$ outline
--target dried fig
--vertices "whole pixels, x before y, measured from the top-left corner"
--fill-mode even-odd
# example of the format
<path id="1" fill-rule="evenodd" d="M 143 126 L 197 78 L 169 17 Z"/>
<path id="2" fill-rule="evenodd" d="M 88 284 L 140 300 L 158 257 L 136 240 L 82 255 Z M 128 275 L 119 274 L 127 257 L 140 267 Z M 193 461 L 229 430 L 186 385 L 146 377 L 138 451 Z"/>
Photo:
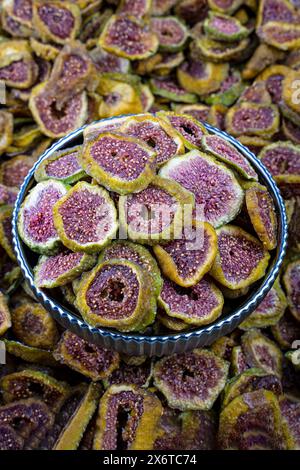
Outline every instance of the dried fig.
<path id="1" fill-rule="evenodd" d="M 287 294 L 287 298 L 289 307 L 292 314 L 296 320 L 300 321 L 300 303 L 299 294 L 300 272 L 300 261 L 296 260 L 288 264 L 283 277 L 283 284 Z"/>
<path id="2" fill-rule="evenodd" d="M 228 64 L 217 64 L 208 61 L 190 60 L 191 61 L 186 61 L 177 68 L 177 77 L 180 84 L 186 91 L 202 96 L 209 94 L 218 90 L 226 78 L 228 74 L 229 67 Z"/>
<path id="3" fill-rule="evenodd" d="M 150 21 L 150 26 L 157 35 L 159 42 L 159 49 L 174 52 L 180 50 L 183 48 L 188 36 L 187 29 L 183 23 L 174 16 L 165 16 L 163 17 L 152 17 Z"/>
<path id="4" fill-rule="evenodd" d="M 226 115 L 226 130 L 234 136 L 239 136 L 245 134 L 259 136 L 263 135 L 266 138 L 270 138 L 278 131 L 279 125 L 279 115 L 278 108 L 274 105 L 267 105 L 251 103 L 241 103 L 230 108 Z"/>
<path id="5" fill-rule="evenodd" d="M 2 292 L 0 292 L 0 338 L 11 326 L 11 317 L 6 298 Z"/>
<path id="6" fill-rule="evenodd" d="M 241 340 L 242 348 L 246 358 L 247 363 L 252 367 L 258 367 L 271 374 L 274 374 L 280 377 L 282 373 L 282 362 L 283 358 L 280 350 L 276 344 L 261 333 L 260 330 L 252 329 L 243 334 Z"/>
<path id="7" fill-rule="evenodd" d="M 85 177 L 86 175 L 80 166 L 78 157 L 80 150 L 80 146 L 75 147 L 55 152 L 49 157 L 43 160 L 36 169 L 34 176 L 36 181 L 38 182 L 49 179 L 55 179 L 63 182 L 67 184 L 72 184 Z"/>

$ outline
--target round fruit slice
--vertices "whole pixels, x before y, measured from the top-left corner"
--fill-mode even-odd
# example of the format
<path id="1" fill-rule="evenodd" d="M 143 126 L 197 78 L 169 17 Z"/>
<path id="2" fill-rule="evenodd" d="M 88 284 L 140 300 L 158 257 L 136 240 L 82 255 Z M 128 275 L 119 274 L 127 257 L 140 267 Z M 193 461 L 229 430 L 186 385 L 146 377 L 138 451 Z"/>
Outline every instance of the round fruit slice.
<path id="1" fill-rule="evenodd" d="M 173 16 L 167 16 L 165 17 L 153 17 L 150 21 L 150 25 L 151 29 L 155 32 L 158 37 L 159 43 L 159 49 L 173 52 L 177 51 L 183 48 L 188 36 L 187 29 L 183 23 Z"/>
<path id="2" fill-rule="evenodd" d="M 86 175 L 80 166 L 78 158 L 80 146 L 75 147 L 55 152 L 52 156 L 47 158 L 42 161 L 36 170 L 34 176 L 37 182 L 49 179 L 50 178 L 58 180 L 68 184 L 74 183 L 81 179 Z"/>
<path id="3" fill-rule="evenodd" d="M 211 408 L 218 396 L 224 388 L 228 373 L 229 363 L 218 357 L 210 351 L 206 350 L 195 349 L 191 352 L 169 356 L 159 360 L 155 365 L 153 370 L 154 384 L 164 395 L 170 407 L 182 410 L 207 410 Z"/>
<path id="4" fill-rule="evenodd" d="M 111 239 L 115 237 L 118 227 L 116 209 L 112 200 L 106 190 L 98 186 L 83 182 L 79 182 L 63 197 L 57 202 L 53 208 L 54 222 L 58 235 L 65 246 L 74 251 L 81 251 L 89 253 L 99 252 Z M 75 263 L 82 261 L 74 259 Z M 74 267 L 73 262 L 70 266 Z"/>
<path id="5" fill-rule="evenodd" d="M 0 181 L 4 184 L 10 187 L 20 187 L 22 184 L 29 171 L 32 167 L 36 160 L 31 157 L 23 155 L 19 155 L 8 160 L 1 163 L 0 172 Z"/>
<path id="6" fill-rule="evenodd" d="M 150 30 L 149 26 L 133 16 L 127 15 L 113 15 L 106 24 L 99 40 L 99 46 L 108 52 L 110 52 L 118 56 L 126 58 L 130 60 L 144 59 L 155 53 L 158 47 L 159 43 L 157 36 Z"/>
<path id="7" fill-rule="evenodd" d="M 148 450 L 152 449 L 156 436 L 157 427 L 163 410 L 162 406 L 158 398 L 154 394 L 133 385 L 112 385 L 104 394 L 100 400 L 99 410 L 96 425 L 93 450 Z"/>
<path id="8" fill-rule="evenodd" d="M 271 173 L 277 183 L 300 183 L 300 147 L 289 142 L 277 142 L 272 144 L 265 146 L 259 155 L 259 158 Z"/>
<path id="9" fill-rule="evenodd" d="M 196 219 L 209 222 L 213 227 L 217 227 L 229 222 L 235 218 L 239 212 L 243 203 L 244 195 L 243 191 L 233 173 L 223 165 L 218 163 L 211 157 L 196 150 L 194 150 L 182 156 L 173 158 L 162 167 L 159 173 L 162 177 L 174 179 L 195 196 L 196 208 Z"/>
<path id="10" fill-rule="evenodd" d="M 246 157 L 242 154 L 232 145 L 224 139 L 216 135 L 204 135 L 202 138 L 202 145 L 205 151 L 209 152 L 213 155 L 219 160 L 223 161 L 241 174 L 244 178 L 252 180 L 257 180 L 258 176 L 248 161 Z"/>
<path id="11" fill-rule="evenodd" d="M 162 280 L 160 271 L 155 260 L 148 250 L 144 247 L 138 244 L 135 244 L 129 241 L 121 241 L 114 241 L 102 251 L 99 257 L 99 262 L 106 261 L 113 259 L 121 259 L 128 260 L 134 262 L 147 271 L 152 278 L 153 284 L 153 288 L 156 296 L 158 296 L 161 290 L 162 286 Z"/>
<path id="12" fill-rule="evenodd" d="M 225 79 L 221 84 L 219 89 L 215 92 L 207 96 L 203 97 L 203 101 L 208 104 L 220 104 L 226 106 L 231 106 L 240 96 L 244 88 L 244 85 L 241 79 L 240 73 L 236 70 L 230 70 L 230 71 Z"/>
<path id="13" fill-rule="evenodd" d="M 127 194 L 136 191 L 140 191 L 149 185 L 154 176 L 153 163 L 156 155 L 149 146 L 135 138 L 122 136 L 110 133 L 104 133 L 98 135 L 95 139 L 85 142 L 80 158 L 83 169 L 99 183 L 107 188 L 120 194 Z"/>
<path id="14" fill-rule="evenodd" d="M 179 86 L 173 78 L 168 77 L 166 78 L 153 78 L 150 80 L 150 84 L 153 94 L 163 98 L 165 98 L 171 101 L 186 103 L 193 103 L 197 102 L 197 97 L 194 93 L 189 93 L 183 88 Z"/>
<path id="15" fill-rule="evenodd" d="M 194 42 L 191 46 L 192 55 L 194 59 L 199 59 L 199 58 L 217 63 L 236 61 L 240 61 L 246 57 L 248 57 L 250 51 L 251 51 L 249 38 L 245 38 L 239 41 L 235 42 L 223 42 L 214 40 L 204 35 L 199 34 L 196 38 Z"/>
<path id="16" fill-rule="evenodd" d="M 269 105 L 250 103 L 243 103 L 231 107 L 226 115 L 226 129 L 231 135 L 238 136 L 245 134 L 259 136 L 263 135 L 266 138 L 270 138 L 279 130 L 279 115 L 278 108 L 274 105 Z"/>
<path id="17" fill-rule="evenodd" d="M 270 374 L 274 374 L 281 377 L 282 373 L 282 364 L 283 358 L 282 353 L 276 344 L 261 333 L 259 330 L 251 329 L 244 334 L 241 339 L 242 348 L 246 358 L 247 363 L 252 367 L 258 367 Z"/>
<path id="18" fill-rule="evenodd" d="M 177 284 L 183 287 L 190 287 L 196 285 L 211 268 L 217 252 L 217 238 L 216 233 L 212 226 L 205 222 L 194 222 L 190 231 L 186 226 L 181 238 L 172 241 L 162 246 L 158 245 L 154 246 L 154 252 L 159 262 L 161 269 L 166 276 Z"/>
<path id="19" fill-rule="evenodd" d="M 204 22 L 204 33 L 213 39 L 221 41 L 230 42 L 234 42 L 246 37 L 249 35 L 249 30 L 241 24 L 239 20 L 233 17 L 210 11 L 208 18 Z"/>
<path id="20" fill-rule="evenodd" d="M 289 263 L 283 277 L 283 283 L 287 294 L 287 298 L 289 307 L 292 314 L 296 319 L 296 320 L 300 321 L 300 300 L 299 296 L 300 276 L 300 260 L 296 260 L 296 261 Z"/>
<path id="21" fill-rule="evenodd" d="M 144 243 L 153 244 L 170 240 L 179 236 L 182 231 L 182 219 L 185 208 L 185 206 L 192 211 L 194 206 L 194 196 L 177 183 L 173 181 L 157 176 L 147 188 L 138 193 L 126 196 L 121 196 L 119 200 L 119 209 L 120 227 L 124 234 L 128 234 L 130 239 Z"/>
<path id="22" fill-rule="evenodd" d="M 300 403 L 299 398 L 289 395 L 283 395 L 279 400 L 280 409 L 281 413 L 283 433 L 286 441 L 288 450 L 300 450 L 299 418 L 300 420 Z"/>
<path id="23" fill-rule="evenodd" d="M 5 346 L 6 352 L 15 357 L 27 363 L 36 364 L 40 367 L 44 366 L 49 367 L 57 367 L 57 363 L 52 354 L 52 351 L 38 348 L 26 345 L 20 342 L 13 340 L 4 339 Z"/>
<path id="24" fill-rule="evenodd" d="M 204 134 L 208 133 L 207 132 L 203 125 L 191 116 L 187 115 L 181 115 L 169 112 L 161 112 L 157 114 L 160 118 L 170 124 L 175 130 L 178 136 L 182 138 L 183 141 L 186 148 L 191 149 L 197 149 L 201 144 L 201 140 Z"/>
<path id="25" fill-rule="evenodd" d="M 43 254 L 50 255 L 56 252 L 60 245 L 60 240 L 54 225 L 53 214 L 53 207 L 58 200 L 67 193 L 68 189 L 63 183 L 50 179 L 46 181 L 38 183 L 30 192 L 26 197 L 20 209 L 18 220 L 18 228 L 19 234 L 25 244 L 30 247 L 33 251 Z"/>
<path id="26" fill-rule="evenodd" d="M 121 128 L 121 132 L 144 141 L 149 147 L 151 147 L 156 154 L 155 163 L 157 165 L 162 165 L 175 155 L 184 153 L 184 146 L 182 140 L 166 122 L 152 116 L 144 115 L 145 116 L 140 116 L 129 118 Z"/>
<path id="27" fill-rule="evenodd" d="M 1 42 L 0 61 L 0 80 L 3 80 L 7 86 L 13 87 L 19 89 L 26 89 L 31 87 L 35 83 L 37 76 L 37 65 L 33 59 L 30 48 L 27 41 L 21 40 L 9 40 Z"/>
<path id="28" fill-rule="evenodd" d="M 200 326 L 209 324 L 216 320 L 221 315 L 223 307 L 224 301 L 222 293 L 215 285 L 204 278 L 191 288 L 182 288 L 173 283 L 168 280 L 165 280 L 159 299 L 159 304 L 165 309 L 168 316 L 180 319 L 181 320 L 190 325 Z"/>
<path id="29" fill-rule="evenodd" d="M 0 291 L 0 338 L 11 326 L 11 320 L 10 311 L 9 311 L 7 302 L 5 296 Z"/>
<path id="30" fill-rule="evenodd" d="M 219 283 L 233 290 L 243 288 L 248 286 L 264 276 L 270 259 L 270 254 L 264 249 L 262 244 L 253 236 L 249 234 L 239 227 L 231 225 L 227 225 L 217 230 L 218 240 L 218 252 L 213 266 L 210 273 Z"/>
<path id="31" fill-rule="evenodd" d="M 182 331 L 187 329 L 190 328 L 189 324 L 188 324 L 177 318 L 169 316 L 162 308 L 158 308 L 157 317 L 157 318 L 162 325 L 169 330 L 174 331 Z"/>
<path id="32" fill-rule="evenodd" d="M 277 218 L 273 201 L 268 192 L 257 187 L 253 187 L 246 190 L 245 194 L 245 198 L 247 210 L 256 233 L 266 249 L 269 250 L 273 250 L 277 245 Z"/>
<path id="33" fill-rule="evenodd" d="M 176 114 L 183 114 L 191 116 L 198 121 L 207 121 L 208 115 L 210 110 L 209 106 L 199 103 L 200 104 L 182 105 L 176 105 L 174 109 Z"/>
<path id="34" fill-rule="evenodd" d="M 54 352 L 54 356 L 57 360 L 94 381 L 96 381 L 108 378 L 114 370 L 118 368 L 119 364 L 119 355 L 117 352 L 106 350 L 88 342 L 71 332 L 66 330 L 63 334 Z"/>
<path id="35" fill-rule="evenodd" d="M 293 343 L 299 339 L 300 331 L 300 323 L 287 311 L 280 319 L 278 322 L 271 327 L 271 331 L 274 338 L 279 345 L 283 349 L 290 349 L 293 347 Z M 297 355 L 297 349 L 296 352 Z"/>
<path id="36" fill-rule="evenodd" d="M 39 259 L 37 264 L 34 269 L 34 281 L 36 286 L 40 288 L 52 288 L 61 286 L 67 284 L 79 276 L 82 272 L 87 271 L 95 265 L 96 261 L 96 256 L 78 252 L 76 253 L 66 250 L 56 255 L 50 256 L 41 256 Z"/>
<path id="37" fill-rule="evenodd" d="M 127 59 L 120 57 L 114 55 L 105 51 L 98 46 L 90 51 L 90 55 L 95 65 L 98 72 L 101 73 L 129 73 L 130 67 L 130 63 Z"/>
<path id="38" fill-rule="evenodd" d="M 278 21 L 270 21 L 265 24 L 257 29 L 257 33 L 261 40 L 266 43 L 281 50 L 285 51 L 289 50 L 298 49 L 300 44 L 300 25 L 292 25 Z"/>
<path id="39" fill-rule="evenodd" d="M 136 17 L 137 18 L 141 18 L 151 13 L 152 4 L 152 0 L 121 0 L 119 7 L 118 5 L 117 13 L 120 14 L 129 14 Z"/>
<path id="40" fill-rule="evenodd" d="M 148 387 L 152 376 L 152 364 L 151 360 L 147 360 L 139 365 L 129 365 L 125 363 L 121 363 L 119 368 L 115 369 L 104 382 L 104 386 L 107 388 L 112 385 L 122 385 L 120 384 L 134 385 L 145 388 Z"/>
<path id="41" fill-rule="evenodd" d="M 153 306 L 154 293 L 151 290 L 152 285 L 150 277 L 147 272 L 134 262 L 120 259 L 115 259 L 98 264 L 91 273 L 84 277 L 78 288 L 76 304 L 85 321 L 94 326 L 103 326 L 115 328 L 121 331 L 132 331 L 141 330 L 154 321 L 155 312 Z"/>

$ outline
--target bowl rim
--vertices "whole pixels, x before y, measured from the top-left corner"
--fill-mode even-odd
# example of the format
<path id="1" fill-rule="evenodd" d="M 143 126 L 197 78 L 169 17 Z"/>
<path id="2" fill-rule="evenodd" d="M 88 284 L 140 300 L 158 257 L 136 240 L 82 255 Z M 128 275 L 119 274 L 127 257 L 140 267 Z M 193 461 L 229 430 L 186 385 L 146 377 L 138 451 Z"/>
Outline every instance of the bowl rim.
<path id="1" fill-rule="evenodd" d="M 56 151 L 64 148 L 75 139 L 81 137 L 85 128 L 102 123 L 117 120 L 128 117 L 133 117 L 137 114 L 128 114 L 95 121 L 80 127 L 57 141 L 39 157 L 25 178 L 18 194 L 14 207 L 12 223 L 13 245 L 17 260 L 25 279 L 36 297 L 49 310 L 53 313 L 56 320 L 65 326 L 69 326 L 71 330 L 76 326 L 77 333 L 81 331 L 84 336 L 88 336 L 90 341 L 98 344 L 109 338 L 117 342 L 121 340 L 126 343 L 133 342 L 141 345 L 145 343 L 149 344 L 158 343 L 162 345 L 176 342 L 180 340 L 187 342 L 193 338 L 209 337 L 214 335 L 218 337 L 222 335 L 222 330 L 226 328 L 226 335 L 230 330 L 230 325 L 234 328 L 249 316 L 270 290 L 278 274 L 285 255 L 287 243 L 287 220 L 284 203 L 278 188 L 269 171 L 250 150 L 229 134 L 203 121 L 200 121 L 208 131 L 224 138 L 236 148 L 245 156 L 267 185 L 275 204 L 278 224 L 278 239 L 277 252 L 273 262 L 269 266 L 267 275 L 262 278 L 262 282 L 242 304 L 232 312 L 220 317 L 212 323 L 189 331 L 184 330 L 180 332 L 149 336 L 135 333 L 123 333 L 116 330 L 92 327 L 74 314 L 68 308 L 49 297 L 46 292 L 38 288 L 34 285 L 32 269 L 27 262 L 17 228 L 17 223 L 20 207 L 33 180 L 35 170 L 41 162 Z M 151 115 L 151 113 L 142 113 L 138 115 Z"/>

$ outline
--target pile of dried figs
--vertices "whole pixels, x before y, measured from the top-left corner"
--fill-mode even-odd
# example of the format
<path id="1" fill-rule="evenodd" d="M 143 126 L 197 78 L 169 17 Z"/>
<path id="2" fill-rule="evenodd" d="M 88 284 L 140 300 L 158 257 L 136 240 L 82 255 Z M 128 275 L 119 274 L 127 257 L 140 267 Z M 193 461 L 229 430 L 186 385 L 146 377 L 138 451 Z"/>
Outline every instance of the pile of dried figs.
<path id="1" fill-rule="evenodd" d="M 300 0 L 2 0 L 0 7 L 0 361 L 0 418 L 0 449 L 121 449 L 241 449 L 300 449 L 300 370 L 299 347 L 300 330 Z M 62 150 L 40 165 L 35 172 L 36 183 L 24 202 L 19 221 L 20 237 L 36 256 L 35 281 L 40 288 L 59 296 L 91 325 L 147 333 L 174 332 L 209 324 L 232 308 L 264 274 L 277 241 L 276 220 L 271 198 L 242 154 L 224 140 L 204 130 L 203 120 L 233 135 L 256 154 L 272 174 L 284 197 L 289 225 L 289 246 L 282 271 L 266 298 L 238 328 L 209 347 L 163 358 L 128 357 L 96 346 L 57 325 L 49 313 L 38 303 L 22 278 L 12 246 L 11 225 L 12 210 L 20 185 L 39 156 L 57 139 L 87 123 L 109 117 L 142 112 L 143 116 L 89 126 L 85 132 L 83 145 Z M 190 207 L 193 220 L 189 236 L 176 236 L 186 207 Z M 186 249 L 199 232 L 203 235 L 200 249 Z M 165 207 L 157 218 L 155 206 Z"/>

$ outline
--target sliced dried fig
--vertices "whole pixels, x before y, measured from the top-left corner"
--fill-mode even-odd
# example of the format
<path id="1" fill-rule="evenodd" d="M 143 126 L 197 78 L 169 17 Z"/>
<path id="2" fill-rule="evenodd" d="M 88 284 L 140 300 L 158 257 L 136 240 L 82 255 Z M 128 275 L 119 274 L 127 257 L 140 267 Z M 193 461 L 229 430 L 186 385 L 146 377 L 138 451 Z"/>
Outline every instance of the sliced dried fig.
<path id="1" fill-rule="evenodd" d="M 299 295 L 300 289 L 299 291 L 300 279 L 300 260 L 296 260 L 288 264 L 283 277 L 283 282 L 287 295 L 288 304 L 291 312 L 295 319 L 299 321 L 300 319 L 300 299 Z"/>
<path id="2" fill-rule="evenodd" d="M 300 26 L 297 24 L 284 23 L 277 21 L 269 21 L 257 29 L 257 33 L 262 41 L 283 51 L 290 50 L 298 49 L 300 44 Z"/>
<path id="3" fill-rule="evenodd" d="M 295 144 L 300 144 L 300 126 L 295 125 L 292 121 L 289 120 L 284 118 L 282 124 L 282 129 L 283 133 L 286 138 L 286 139 L 291 141 Z"/>
<path id="4" fill-rule="evenodd" d="M 209 351 L 205 350 L 195 349 L 194 351 L 183 354 L 170 356 L 161 359 L 155 364 L 153 374 L 155 386 L 163 393 L 167 400 L 170 407 L 182 410 L 206 410 L 210 409 L 225 385 L 228 372 L 229 364 Z"/>
<path id="5" fill-rule="evenodd" d="M 233 337 L 226 336 L 222 336 L 212 343 L 212 344 L 210 348 L 213 353 L 225 360 L 230 361 L 231 359 L 232 351 L 234 347 L 235 347 L 237 343 Z"/>
<path id="6" fill-rule="evenodd" d="M 33 29 L 25 25 L 21 22 L 14 16 L 13 16 L 6 11 L 6 9 L 2 8 L 1 11 L 1 18 L 2 26 L 3 30 L 13 37 L 20 38 L 27 38 L 31 37 L 33 33 Z"/>
<path id="7" fill-rule="evenodd" d="M 119 367 L 114 370 L 104 381 L 104 384 L 106 388 L 112 385 L 123 385 L 121 384 L 134 385 L 144 388 L 148 387 L 152 376 L 152 365 L 151 360 L 147 360 L 140 365 L 130 365 L 125 363 L 121 363 Z"/>
<path id="8" fill-rule="evenodd" d="M 57 363 L 53 357 L 52 351 L 47 350 L 29 346 L 20 342 L 13 340 L 3 339 L 7 353 L 14 357 L 31 364 L 35 364 L 39 367 L 43 366 L 48 367 L 56 367 Z"/>
<path id="9" fill-rule="evenodd" d="M 32 16 L 33 12 L 32 5 L 32 0 L 5 0 L 3 3 L 3 9 L 10 15 L 17 19 L 22 24 L 26 25 L 31 28 L 32 24 Z"/>
<path id="10" fill-rule="evenodd" d="M 252 103 L 241 103 L 241 104 L 231 107 L 226 115 L 226 130 L 234 136 L 239 136 L 245 134 L 259 136 L 263 135 L 266 138 L 270 138 L 278 131 L 279 125 L 279 115 L 278 108 L 274 105 L 263 105 Z"/>
<path id="11" fill-rule="evenodd" d="M 157 318 L 161 324 L 162 325 L 169 330 L 174 331 L 183 331 L 189 328 L 189 324 L 188 324 L 183 321 L 178 319 L 179 318 L 172 317 L 168 315 L 167 314 L 164 309 L 160 308 L 158 308 L 157 314 Z"/>
<path id="12" fill-rule="evenodd" d="M 241 76 L 238 70 L 230 70 L 227 77 L 221 84 L 219 89 L 214 93 L 210 95 L 203 97 L 204 102 L 208 104 L 220 104 L 226 106 L 231 106 L 240 96 L 244 88 L 244 85 L 241 79 Z"/>
<path id="13" fill-rule="evenodd" d="M 140 87 L 140 99 L 143 107 L 143 111 L 148 112 L 151 108 L 154 102 L 154 97 L 151 91 L 149 86 L 145 84 L 142 84 Z"/>
<path id="14" fill-rule="evenodd" d="M 0 427 L 0 450 L 22 450 L 24 447 L 24 441 L 22 437 L 10 426 L 7 424 L 1 424 Z"/>
<path id="15" fill-rule="evenodd" d="M 299 418 L 300 420 L 300 403 L 299 398 L 289 395 L 283 395 L 279 400 L 282 422 L 283 433 L 285 438 L 288 450 L 300 450 Z"/>
<path id="16" fill-rule="evenodd" d="M 67 193 L 68 188 L 61 182 L 50 179 L 46 181 L 38 183 L 29 193 L 26 197 L 20 209 L 18 220 L 18 232 L 24 243 L 36 252 L 49 255 L 55 253 L 58 249 L 60 245 L 60 240 L 54 225 L 53 212 L 53 207 L 58 200 Z"/>
<path id="17" fill-rule="evenodd" d="M 43 59 L 48 61 L 52 61 L 55 60 L 58 55 L 60 51 L 59 47 L 52 44 L 46 44 L 31 36 L 30 41 L 30 45 L 35 55 Z"/>
<path id="18" fill-rule="evenodd" d="M 38 70 L 35 62 L 32 57 L 28 41 L 22 40 L 1 41 L 0 60 L 0 80 L 4 81 L 6 85 L 12 87 L 20 89 L 25 89 L 31 87 L 36 81 Z"/>
<path id="19" fill-rule="evenodd" d="M 77 145 L 76 147 L 70 148 L 56 152 L 49 157 L 45 159 L 40 163 L 35 172 L 34 176 L 37 182 L 49 179 L 49 178 L 58 180 L 63 182 L 67 184 L 71 184 L 76 182 L 81 179 L 86 175 L 80 166 L 78 157 L 80 149 Z"/>
<path id="20" fill-rule="evenodd" d="M 199 35 L 195 40 L 192 46 L 192 55 L 195 60 L 200 58 L 217 63 L 222 62 L 236 61 L 240 61 L 245 58 L 244 56 L 248 57 L 249 53 L 251 51 L 249 38 L 245 38 L 240 41 L 234 42 L 223 42 L 214 40 L 207 37 L 203 35 Z"/>
<path id="21" fill-rule="evenodd" d="M 129 238 L 135 241 L 142 243 L 154 244 L 167 241 L 178 237 L 182 230 L 182 219 L 185 207 L 190 208 L 190 214 L 194 206 L 194 198 L 192 194 L 184 189 L 181 185 L 174 181 L 156 176 L 155 178 L 147 188 L 138 193 L 120 197 L 118 207 L 119 211 L 120 225 L 123 234 L 128 234 Z"/>
<path id="22" fill-rule="evenodd" d="M 90 274 L 84 277 L 80 285 L 77 293 L 76 304 L 85 321 L 94 326 L 104 326 L 116 328 L 121 331 L 132 331 L 141 330 L 149 324 L 153 322 L 156 308 L 154 295 L 150 276 L 147 272 L 134 262 L 121 259 L 115 259 L 98 264 Z"/>
<path id="23" fill-rule="evenodd" d="M 214 11 L 225 13 L 229 15 L 230 15 L 236 11 L 240 6 L 243 3 L 242 0 L 208 0 L 208 4 L 210 8 Z"/>
<path id="24" fill-rule="evenodd" d="M 252 79 L 256 77 L 256 76 L 270 65 L 271 65 L 279 60 L 282 60 L 284 56 L 283 52 L 278 50 L 278 49 L 261 42 L 255 50 L 253 54 L 244 67 L 242 71 L 242 77 L 246 80 Z"/>
<path id="25" fill-rule="evenodd" d="M 133 385 L 111 385 L 101 398 L 96 425 L 93 450 L 151 450 L 157 435 L 157 426 L 163 410 L 160 401 L 154 394 Z M 147 428 L 147 432 L 145 434 L 145 428 Z"/>
<path id="26" fill-rule="evenodd" d="M 172 78 L 168 77 L 166 78 L 153 78 L 150 80 L 150 84 L 153 94 L 166 99 L 177 102 L 190 103 L 194 103 L 197 101 L 197 97 L 195 94 L 187 92 L 185 89 L 178 85 L 176 81 Z"/>
<path id="27" fill-rule="evenodd" d="M 111 239 L 115 237 L 118 227 L 116 209 L 114 204 L 107 191 L 99 186 L 84 182 L 79 182 L 72 188 L 54 205 L 53 210 L 54 224 L 59 237 L 65 246 L 71 250 L 92 253 L 99 252 Z M 66 260 L 70 259 L 71 263 L 70 270 L 76 266 L 72 263 L 86 264 L 86 258 L 77 259 L 67 255 Z M 63 269 L 64 263 L 64 256 L 61 260 Z M 91 265 L 89 257 L 87 265 Z M 72 278 L 74 273 L 72 270 Z"/>
<path id="28" fill-rule="evenodd" d="M 159 42 L 159 49 L 172 52 L 177 51 L 183 48 L 188 36 L 187 29 L 183 23 L 174 16 L 166 16 L 162 17 L 153 17 L 150 21 L 150 26 L 152 29 L 157 34 Z"/>
<path id="29" fill-rule="evenodd" d="M 261 333 L 259 330 L 252 329 L 243 334 L 241 339 L 242 347 L 247 363 L 252 367 L 258 367 L 271 374 L 274 374 L 280 377 L 282 373 L 282 362 L 283 358 L 280 350 L 276 344 Z"/>
<path id="30" fill-rule="evenodd" d="M 298 321 L 287 311 L 280 319 L 278 322 L 271 327 L 271 331 L 274 338 L 279 345 L 283 349 L 289 349 L 293 347 L 293 342 L 299 340 L 300 330 L 300 326 Z"/>
<path id="31" fill-rule="evenodd" d="M 150 0 L 121 0 L 119 7 L 118 5 L 117 13 L 120 14 L 129 14 L 137 18 L 142 18 L 150 13 L 152 5 L 152 1 Z"/>
<path id="32" fill-rule="evenodd" d="M 12 237 L 12 220 L 13 206 L 2 206 L 0 209 L 0 245 L 5 251 L 7 253 L 11 260 L 16 261 L 16 257 L 14 253 Z"/>
<path id="33" fill-rule="evenodd" d="M 90 51 L 90 55 L 95 65 L 98 72 L 103 73 L 129 73 L 130 69 L 130 62 L 129 60 L 115 55 L 105 51 L 98 46 Z"/>
<path id="34" fill-rule="evenodd" d="M 11 113 L 1 110 L 0 111 L 0 131 L 1 135 L 0 140 L 0 155 L 12 144 L 13 140 L 13 116 Z M 4 163 L 2 163 L 1 168 L 3 164 Z"/>
<path id="35" fill-rule="evenodd" d="M 195 93 L 198 95 L 203 96 L 209 94 L 218 90 L 227 76 L 229 67 L 228 64 L 217 64 L 208 61 L 194 60 L 186 61 L 177 68 L 177 77 L 180 84 L 184 89 L 191 93 Z"/>
<path id="36" fill-rule="evenodd" d="M 11 317 L 6 298 L 2 292 L 0 292 L 0 338 L 11 326 Z"/>
<path id="37" fill-rule="evenodd" d="M 93 139 L 85 142 L 80 158 L 83 169 L 99 183 L 111 190 L 121 194 L 126 194 L 146 188 L 154 177 L 153 164 L 156 155 L 149 146 L 135 138 L 122 136 L 110 133 L 102 133 Z"/>
<path id="38" fill-rule="evenodd" d="M 201 139 L 207 132 L 205 128 L 202 124 L 192 117 L 188 115 L 178 114 L 171 112 L 161 112 L 157 115 L 174 128 L 176 134 L 182 139 L 184 144 L 186 148 L 191 149 L 197 149 L 201 144 Z"/>
<path id="39" fill-rule="evenodd" d="M 174 7 L 177 2 L 177 0 L 153 0 L 152 2 L 152 6 L 151 11 L 154 16 L 159 16 L 164 15 L 169 12 L 169 10 L 173 7 Z"/>
<path id="40" fill-rule="evenodd" d="M 192 287 L 188 288 L 181 287 L 165 279 L 159 299 L 160 306 L 164 308 L 168 316 L 177 318 L 192 326 L 200 326 L 212 323 L 215 320 L 221 315 L 223 307 L 224 301 L 222 293 L 214 284 L 204 278 Z"/>
<path id="41" fill-rule="evenodd" d="M 175 108 L 175 113 L 190 115 L 191 116 L 198 121 L 207 121 L 208 116 L 210 107 L 199 102 L 199 104 L 183 105 L 176 105 Z"/>
<path id="42" fill-rule="evenodd" d="M 218 252 L 213 266 L 210 273 L 216 280 L 226 287 L 234 290 L 246 287 L 252 284 L 259 279 L 264 276 L 267 268 L 270 257 L 269 253 L 265 250 L 262 244 L 254 237 L 239 227 L 232 225 L 227 225 L 217 229 L 218 243 Z"/>
<path id="43" fill-rule="evenodd" d="M 157 36 L 150 30 L 149 26 L 144 23 L 136 17 L 129 15 L 113 15 L 106 24 L 99 40 L 99 46 L 108 52 L 110 52 L 118 56 L 126 58 L 130 60 L 134 60 L 146 58 L 155 53 L 158 47 L 159 43 Z"/>
<path id="44" fill-rule="evenodd" d="M 248 364 L 247 363 L 246 358 L 242 350 L 241 346 L 236 346 L 232 348 L 231 363 L 231 368 L 233 375 L 237 375 L 243 372 L 249 368 Z"/>
<path id="45" fill-rule="evenodd" d="M 249 30 L 241 24 L 238 19 L 227 15 L 210 11 L 208 17 L 204 22 L 204 30 L 206 34 L 213 39 L 221 41 L 230 42 L 234 42 L 246 37 L 249 35 Z"/>
<path id="46" fill-rule="evenodd" d="M 299 172 L 300 174 L 300 161 L 299 157 L 300 153 L 300 148 L 290 142 L 283 142 L 279 141 L 266 146 L 262 150 L 259 155 L 259 157 L 262 162 L 269 170 L 277 183 L 296 183 L 300 182 Z"/>
<path id="47" fill-rule="evenodd" d="M 243 92 L 240 96 L 238 101 L 239 103 L 244 102 L 249 102 L 259 104 L 266 104 L 268 105 L 272 103 L 271 95 L 270 94 L 267 88 L 266 83 L 265 81 L 258 81 L 256 82 L 255 82 L 251 85 L 245 88 Z"/>

